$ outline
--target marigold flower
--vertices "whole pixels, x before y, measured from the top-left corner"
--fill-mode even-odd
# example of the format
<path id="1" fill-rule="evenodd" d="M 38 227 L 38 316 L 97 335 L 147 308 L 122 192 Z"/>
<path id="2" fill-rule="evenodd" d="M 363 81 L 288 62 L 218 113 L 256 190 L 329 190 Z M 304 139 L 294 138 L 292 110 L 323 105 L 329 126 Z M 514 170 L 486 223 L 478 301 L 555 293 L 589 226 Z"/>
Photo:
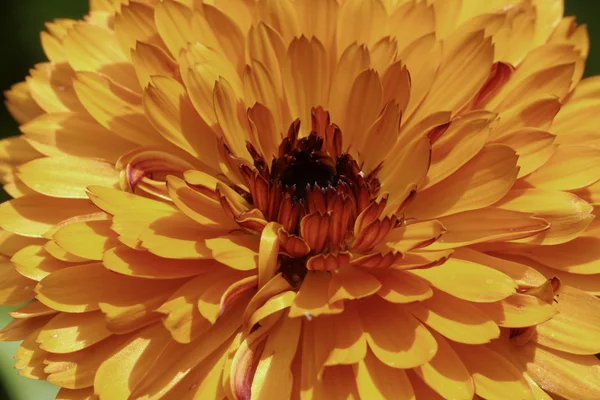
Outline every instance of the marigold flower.
<path id="1" fill-rule="evenodd" d="M 27 304 L 10 313 L 14 319 L 0 334 L 1 341 L 22 340 L 15 363 L 22 375 L 60 385 L 59 399 L 436 399 L 501 399 L 600 399 L 600 299 L 600 223 L 593 221 L 600 198 L 599 78 L 581 80 L 588 49 L 586 28 L 563 16 L 563 2 L 558 0 L 161 0 L 91 0 L 91 11 L 83 21 L 55 20 L 40 37 L 49 62 L 36 65 L 29 77 L 6 93 L 8 106 L 24 134 L 1 142 L 2 179 L 13 200 L 0 205 L 0 302 L 10 305 Z"/>

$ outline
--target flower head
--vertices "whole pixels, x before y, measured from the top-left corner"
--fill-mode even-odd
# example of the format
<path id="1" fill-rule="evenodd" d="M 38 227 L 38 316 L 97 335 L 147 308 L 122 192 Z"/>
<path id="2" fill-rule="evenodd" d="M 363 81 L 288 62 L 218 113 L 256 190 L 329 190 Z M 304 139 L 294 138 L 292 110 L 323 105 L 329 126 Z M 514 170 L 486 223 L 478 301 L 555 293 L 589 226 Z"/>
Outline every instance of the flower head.
<path id="1" fill-rule="evenodd" d="M 60 385 L 59 399 L 272 399 L 276 398 L 459 399 L 600 398 L 600 369 L 594 354 L 600 352 L 600 225 L 592 220 L 600 197 L 600 154 L 597 130 L 600 80 L 581 79 L 588 50 L 587 30 L 564 17 L 560 0 L 210 0 L 91 0 L 91 11 L 83 21 L 55 20 L 41 36 L 49 62 L 37 65 L 26 80 L 7 92 L 7 107 L 21 124 L 22 136 L 3 140 L 0 154 L 5 188 L 15 199 L 0 205 L 1 302 L 14 305 L 27 303 L 11 313 L 15 320 L 0 332 L 1 340 L 24 340 L 15 356 L 20 374 Z"/>

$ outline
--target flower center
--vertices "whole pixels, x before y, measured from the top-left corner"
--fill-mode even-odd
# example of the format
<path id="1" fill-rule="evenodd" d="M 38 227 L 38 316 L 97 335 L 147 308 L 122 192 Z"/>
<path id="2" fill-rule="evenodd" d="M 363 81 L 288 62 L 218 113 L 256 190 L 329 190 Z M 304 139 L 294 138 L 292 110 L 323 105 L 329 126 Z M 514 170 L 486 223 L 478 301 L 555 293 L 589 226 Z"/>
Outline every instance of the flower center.
<path id="1" fill-rule="evenodd" d="M 244 195 L 264 216 L 266 220 L 280 223 L 279 239 L 281 244 L 279 260 L 279 270 L 292 286 L 298 287 L 309 269 L 322 269 L 331 270 L 350 260 L 351 247 L 361 238 L 354 238 L 355 224 L 359 215 L 376 201 L 380 185 L 376 177 L 378 168 L 365 176 L 358 164 L 350 154 L 342 151 L 342 133 L 336 125 L 329 123 L 329 114 L 320 108 L 313 110 L 312 130 L 308 136 L 299 138 L 300 120 L 294 121 L 279 146 L 277 154 L 269 167 L 263 156 L 250 144 L 246 145 L 254 161 L 254 166 L 241 165 L 240 170 L 250 191 Z M 379 203 L 375 209 L 383 209 Z"/>

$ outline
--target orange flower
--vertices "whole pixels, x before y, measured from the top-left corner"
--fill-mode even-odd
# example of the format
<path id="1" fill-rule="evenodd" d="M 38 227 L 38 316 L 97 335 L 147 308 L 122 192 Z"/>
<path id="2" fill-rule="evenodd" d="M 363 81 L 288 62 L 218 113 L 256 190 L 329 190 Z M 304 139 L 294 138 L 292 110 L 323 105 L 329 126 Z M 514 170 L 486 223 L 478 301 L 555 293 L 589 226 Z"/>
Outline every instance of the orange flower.
<path id="1" fill-rule="evenodd" d="M 23 135 L 0 142 L 4 187 L 15 199 L 0 205 L 1 303 L 23 306 L 11 313 L 15 320 L 0 332 L 0 340 L 24 340 L 16 354 L 20 374 L 60 385 L 59 399 L 436 399 L 500 399 L 600 399 L 600 299 L 600 224 L 592 220 L 600 198 L 599 79 L 581 79 L 588 50 L 587 31 L 564 16 L 560 0 L 162 0 L 91 0 L 91 13 L 82 21 L 56 20 L 41 37 L 49 62 L 37 65 L 28 78 L 7 93 L 7 106 L 22 126 Z"/>

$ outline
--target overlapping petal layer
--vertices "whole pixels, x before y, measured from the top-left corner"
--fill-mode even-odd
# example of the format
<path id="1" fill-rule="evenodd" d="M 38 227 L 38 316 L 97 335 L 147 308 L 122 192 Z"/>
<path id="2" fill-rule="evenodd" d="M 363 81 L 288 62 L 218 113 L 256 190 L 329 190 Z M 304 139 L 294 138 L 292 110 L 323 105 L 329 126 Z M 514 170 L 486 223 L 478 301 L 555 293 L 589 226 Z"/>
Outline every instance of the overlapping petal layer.
<path id="1" fill-rule="evenodd" d="M 595 399 L 599 397 L 600 305 L 599 223 L 594 220 L 600 197 L 599 80 L 581 78 L 589 47 L 586 30 L 565 17 L 561 0 L 212 0 L 90 0 L 90 13 L 83 21 L 58 20 L 48 24 L 41 41 L 48 59 L 6 94 L 8 108 L 21 125 L 22 136 L 0 141 L 1 179 L 14 199 L 0 206 L 0 303 L 22 306 L 11 313 L 14 319 L 0 334 L 0 340 L 22 340 L 15 363 L 21 374 L 60 385 L 59 399 L 266 399 L 279 398 L 324 399 L 543 398 Z"/>

